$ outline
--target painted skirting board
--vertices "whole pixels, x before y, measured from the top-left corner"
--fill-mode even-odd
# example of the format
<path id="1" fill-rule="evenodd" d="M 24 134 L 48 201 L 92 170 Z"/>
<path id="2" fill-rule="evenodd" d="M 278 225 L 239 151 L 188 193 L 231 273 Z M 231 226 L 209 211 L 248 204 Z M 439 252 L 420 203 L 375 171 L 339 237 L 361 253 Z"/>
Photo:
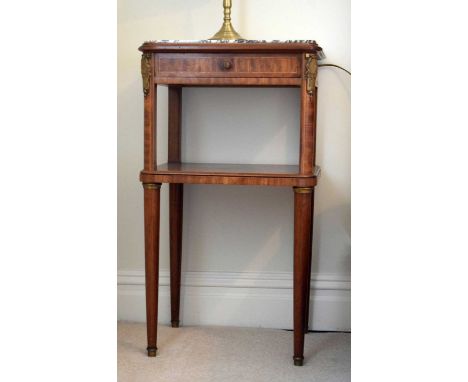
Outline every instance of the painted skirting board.
<path id="1" fill-rule="evenodd" d="M 293 276 L 291 272 L 183 272 L 182 277 L 181 304 L 181 325 L 216 325 L 292 329 L 293 315 L 293 300 L 292 296 Z M 311 314 L 310 321 L 312 330 L 328 330 L 337 331 L 350 330 L 350 295 L 351 283 L 349 277 L 329 274 L 312 274 L 311 289 Z M 118 270 L 118 320 L 145 322 L 144 270 Z M 170 324 L 169 272 L 161 270 L 160 274 L 159 307 L 159 323 Z"/>

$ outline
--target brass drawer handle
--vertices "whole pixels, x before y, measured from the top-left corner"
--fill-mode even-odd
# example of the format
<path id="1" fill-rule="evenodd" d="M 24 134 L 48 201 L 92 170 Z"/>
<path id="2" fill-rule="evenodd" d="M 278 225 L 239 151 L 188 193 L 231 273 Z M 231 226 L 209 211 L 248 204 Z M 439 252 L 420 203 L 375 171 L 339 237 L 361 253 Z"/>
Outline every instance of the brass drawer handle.
<path id="1" fill-rule="evenodd" d="M 228 60 L 224 60 L 223 64 L 223 68 L 226 70 L 228 70 L 232 68 L 232 62 Z"/>

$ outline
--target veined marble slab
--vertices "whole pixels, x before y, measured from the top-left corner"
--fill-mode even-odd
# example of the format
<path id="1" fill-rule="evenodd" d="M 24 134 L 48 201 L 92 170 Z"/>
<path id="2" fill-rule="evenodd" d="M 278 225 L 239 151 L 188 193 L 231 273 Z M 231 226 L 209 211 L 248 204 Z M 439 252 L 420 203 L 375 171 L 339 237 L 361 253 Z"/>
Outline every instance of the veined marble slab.
<path id="1" fill-rule="evenodd" d="M 147 41 L 147 43 L 240 43 L 238 44 L 245 43 L 251 43 L 249 44 L 258 43 L 301 43 L 316 44 L 315 40 L 249 40 L 245 39 L 233 40 L 213 40 L 205 39 L 203 40 L 157 40 Z"/>

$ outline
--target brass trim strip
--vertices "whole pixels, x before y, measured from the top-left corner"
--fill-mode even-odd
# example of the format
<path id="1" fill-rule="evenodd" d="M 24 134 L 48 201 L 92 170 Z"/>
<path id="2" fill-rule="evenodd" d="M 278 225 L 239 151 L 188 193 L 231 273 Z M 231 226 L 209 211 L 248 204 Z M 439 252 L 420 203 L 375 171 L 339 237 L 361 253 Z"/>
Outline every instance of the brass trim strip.
<path id="1" fill-rule="evenodd" d="M 305 69 L 306 89 L 307 93 L 311 96 L 314 94 L 314 90 L 316 86 L 317 72 L 318 68 L 317 61 L 317 56 L 312 54 L 305 54 L 306 62 Z"/>
<path id="2" fill-rule="evenodd" d="M 143 188 L 146 189 L 160 189 L 161 185 L 161 183 L 143 183 Z"/>
<path id="3" fill-rule="evenodd" d="M 297 193 L 305 194 L 312 193 L 314 189 L 314 187 L 293 187 L 294 192 Z"/>
<path id="4" fill-rule="evenodd" d="M 141 71 L 143 83 L 143 92 L 145 97 L 148 96 L 150 90 L 151 78 L 152 73 L 151 72 L 151 58 L 152 58 L 150 53 L 145 53 L 142 55 L 141 62 Z"/>

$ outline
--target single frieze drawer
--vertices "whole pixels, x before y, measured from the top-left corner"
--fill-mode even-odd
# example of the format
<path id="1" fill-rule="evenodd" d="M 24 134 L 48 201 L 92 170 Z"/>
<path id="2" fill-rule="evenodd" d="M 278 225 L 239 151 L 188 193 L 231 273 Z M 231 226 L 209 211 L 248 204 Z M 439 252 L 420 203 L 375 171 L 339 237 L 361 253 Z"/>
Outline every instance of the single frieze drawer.
<path id="1" fill-rule="evenodd" d="M 169 77 L 301 77 L 301 56 L 296 54 L 287 55 L 265 54 L 260 55 L 244 54 L 182 54 L 156 54 L 155 76 L 160 78 Z"/>

